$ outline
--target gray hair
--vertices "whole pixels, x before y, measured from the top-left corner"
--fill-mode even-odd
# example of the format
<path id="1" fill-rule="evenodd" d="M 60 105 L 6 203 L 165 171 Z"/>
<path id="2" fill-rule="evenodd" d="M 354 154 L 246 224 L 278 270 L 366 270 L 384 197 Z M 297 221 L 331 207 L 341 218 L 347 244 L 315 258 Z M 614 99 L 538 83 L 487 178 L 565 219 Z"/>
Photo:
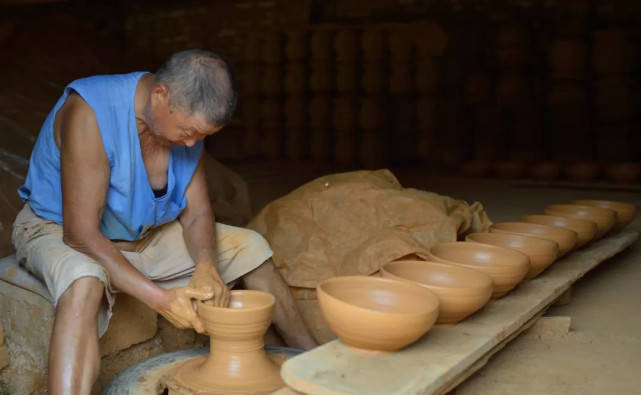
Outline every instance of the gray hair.
<path id="1" fill-rule="evenodd" d="M 208 50 L 196 49 L 191 49 L 174 53 L 161 67 L 155 74 L 156 82 L 165 85 L 169 92 L 169 104 L 190 115 L 196 113 L 204 118 L 208 123 L 218 126 L 223 126 L 230 122 L 234 110 L 237 102 L 237 95 L 235 79 L 230 66 L 222 57 Z"/>

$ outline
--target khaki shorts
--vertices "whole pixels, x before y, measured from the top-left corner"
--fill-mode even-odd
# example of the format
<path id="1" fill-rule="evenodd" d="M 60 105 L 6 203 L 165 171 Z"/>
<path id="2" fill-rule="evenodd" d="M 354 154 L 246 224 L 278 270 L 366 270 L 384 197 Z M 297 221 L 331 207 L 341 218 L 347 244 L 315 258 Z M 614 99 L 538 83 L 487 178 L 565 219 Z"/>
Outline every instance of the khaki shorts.
<path id="1" fill-rule="evenodd" d="M 86 255 L 66 245 L 63 241 L 63 227 L 53 222 L 39 218 L 26 203 L 14 222 L 12 237 L 17 259 L 28 270 L 45 283 L 51 295 L 51 302 L 56 306 L 60 297 L 75 280 L 82 277 L 96 277 L 104 283 L 107 303 L 102 306 L 99 315 L 98 327 L 100 337 L 106 331 L 117 292 L 109 282 L 109 275 L 101 265 Z M 185 245 L 180 222 L 176 220 L 152 230 L 140 240 L 135 242 L 116 243 L 125 257 L 137 270 L 163 288 L 171 288 L 187 285 L 194 270 L 195 265 Z M 229 284 L 256 268 L 272 256 L 272 252 L 268 244 L 261 235 L 252 230 L 216 223 L 217 243 L 217 267 L 222 280 Z"/>

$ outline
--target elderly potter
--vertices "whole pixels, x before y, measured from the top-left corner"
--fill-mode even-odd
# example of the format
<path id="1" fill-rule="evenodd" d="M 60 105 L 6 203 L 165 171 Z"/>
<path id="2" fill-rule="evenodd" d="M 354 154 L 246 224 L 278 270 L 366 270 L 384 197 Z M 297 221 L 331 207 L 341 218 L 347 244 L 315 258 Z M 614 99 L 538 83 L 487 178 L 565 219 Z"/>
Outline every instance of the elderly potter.
<path id="1" fill-rule="evenodd" d="M 229 121 L 236 104 L 236 92 L 231 70 L 225 61 L 209 51 L 192 50 L 175 53 L 156 74 L 142 72 L 84 78 L 69 84 L 44 123 L 31 156 L 28 177 L 18 192 L 26 204 L 14 222 L 13 241 L 19 258 L 25 267 L 45 282 L 57 307 L 49 354 L 49 394 L 88 394 L 97 376 L 99 364 L 98 339 L 106 330 L 116 292 L 124 292 L 139 299 L 178 327 L 203 331 L 203 325 L 192 306 L 194 299 L 222 307 L 229 302 L 228 284 L 240 280 L 249 288 L 270 292 L 276 296 L 274 322 L 286 341 L 294 347 L 310 348 L 315 345 L 302 321 L 288 288 L 271 262 L 271 250 L 263 238 L 256 232 L 216 223 L 209 200 L 203 162 L 203 139 L 220 131 Z"/>

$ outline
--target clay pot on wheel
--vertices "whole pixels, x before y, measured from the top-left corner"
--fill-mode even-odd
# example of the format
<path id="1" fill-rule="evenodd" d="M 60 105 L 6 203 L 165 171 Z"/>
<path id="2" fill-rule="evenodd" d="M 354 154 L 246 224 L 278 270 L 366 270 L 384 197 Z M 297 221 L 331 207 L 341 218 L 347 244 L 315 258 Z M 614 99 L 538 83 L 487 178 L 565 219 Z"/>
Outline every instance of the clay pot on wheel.
<path id="1" fill-rule="evenodd" d="M 279 367 L 269 359 L 264 350 L 263 337 L 271 321 L 271 317 L 275 302 L 274 296 L 266 292 L 242 290 L 233 290 L 231 296 L 229 308 L 214 307 L 199 303 L 198 313 L 210 338 L 210 356 L 191 359 L 176 370 L 172 379 L 181 386 L 197 393 L 256 393 L 273 391 L 283 386 Z"/>

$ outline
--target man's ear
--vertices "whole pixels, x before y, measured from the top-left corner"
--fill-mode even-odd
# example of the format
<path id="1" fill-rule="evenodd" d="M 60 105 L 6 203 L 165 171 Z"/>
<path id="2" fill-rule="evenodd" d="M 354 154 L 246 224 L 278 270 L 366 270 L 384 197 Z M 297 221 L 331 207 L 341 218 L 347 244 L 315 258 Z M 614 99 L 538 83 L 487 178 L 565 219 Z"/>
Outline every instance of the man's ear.
<path id="1" fill-rule="evenodd" d="M 152 105 L 156 105 L 161 104 L 168 105 L 169 101 L 169 93 L 167 88 L 164 84 L 158 83 L 153 87 L 151 94 Z"/>

